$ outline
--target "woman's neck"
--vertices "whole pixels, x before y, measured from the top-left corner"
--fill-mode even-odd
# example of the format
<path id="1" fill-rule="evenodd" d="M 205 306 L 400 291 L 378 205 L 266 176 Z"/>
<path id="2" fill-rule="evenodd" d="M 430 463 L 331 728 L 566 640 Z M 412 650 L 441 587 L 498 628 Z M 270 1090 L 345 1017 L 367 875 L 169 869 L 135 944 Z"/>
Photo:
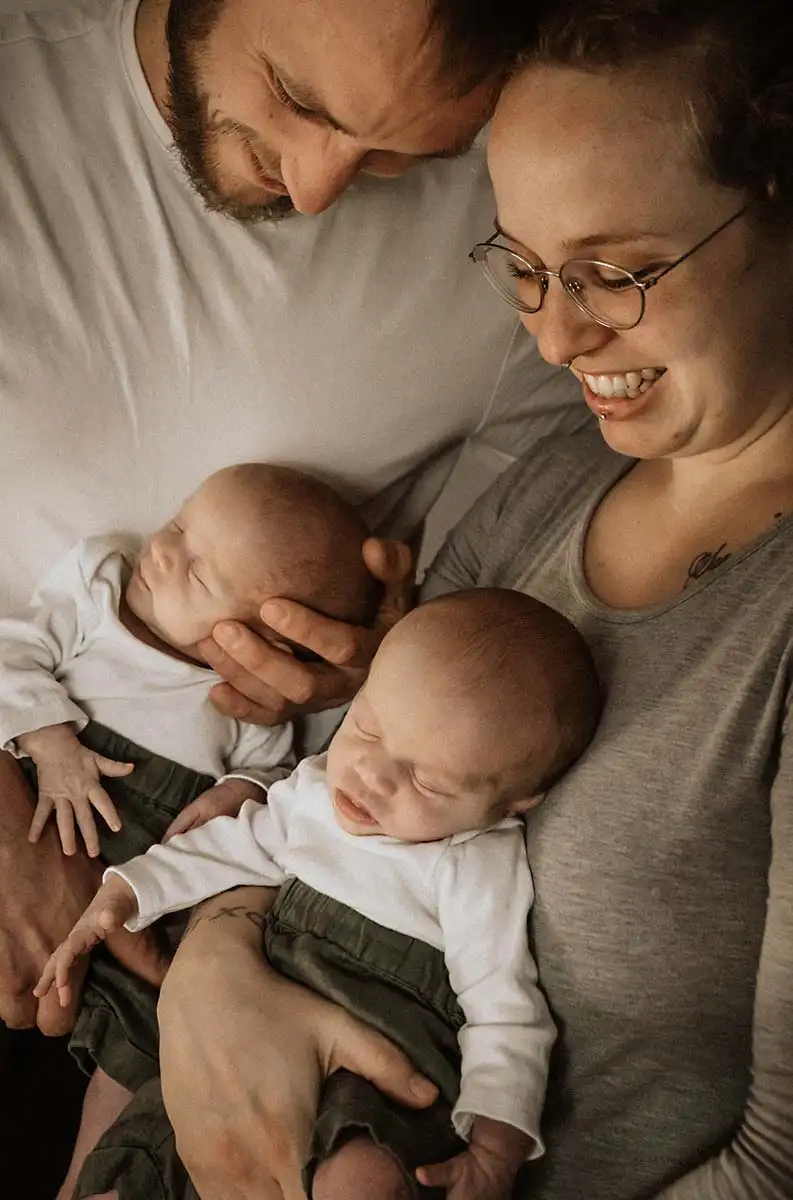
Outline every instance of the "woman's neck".
<path id="1" fill-rule="evenodd" d="M 789 506 L 793 508 L 793 405 L 769 416 L 764 424 L 753 427 L 732 443 L 708 452 L 639 463 L 638 470 L 665 490 L 668 502 L 679 512 L 689 511 L 705 498 L 709 507 L 721 497 L 736 500 L 748 492 L 767 491 L 789 499 Z"/>

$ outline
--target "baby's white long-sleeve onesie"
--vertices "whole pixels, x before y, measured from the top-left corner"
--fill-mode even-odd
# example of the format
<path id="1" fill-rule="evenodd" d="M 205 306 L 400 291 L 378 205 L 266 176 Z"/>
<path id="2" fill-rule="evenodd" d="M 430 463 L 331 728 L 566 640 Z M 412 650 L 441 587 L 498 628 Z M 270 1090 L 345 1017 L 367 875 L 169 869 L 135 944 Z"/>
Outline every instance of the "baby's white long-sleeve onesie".
<path id="1" fill-rule="evenodd" d="M 419 939 L 444 953 L 450 981 L 467 1021 L 459 1036 L 462 1055 L 461 1091 L 453 1115 L 456 1130 L 466 1138 L 475 1115 L 487 1116 L 521 1129 L 535 1140 L 531 1158 L 541 1154 L 540 1122 L 554 1029 L 528 946 L 527 919 L 534 898 L 525 848 L 522 822 L 512 817 L 485 831 L 460 834 L 436 842 L 408 843 L 381 835 L 357 837 L 346 832 L 336 821 L 322 757 L 305 759 L 290 777 L 270 787 L 267 806 L 247 801 L 237 818 L 219 817 L 200 828 L 153 847 L 144 855 L 105 873 L 121 875 L 137 893 L 139 914 L 127 927 L 137 931 L 166 913 L 188 907 L 227 889 L 244 885 L 279 886 L 292 877 L 347 905 L 378 924 Z"/>
<path id="2" fill-rule="evenodd" d="M 258 727 L 224 716 L 210 703 L 209 690 L 221 677 L 209 668 L 177 659 L 136 639 L 122 624 L 118 613 L 131 566 L 140 548 L 136 539 L 94 537 L 80 542 L 36 587 L 27 613 L 21 619 L 0 619 L 0 746 L 18 756 L 14 739 L 21 734 L 54 724 L 71 723 L 78 732 L 91 718 L 149 750 L 216 778 L 236 772 L 266 787 L 293 767 L 291 726 Z"/>

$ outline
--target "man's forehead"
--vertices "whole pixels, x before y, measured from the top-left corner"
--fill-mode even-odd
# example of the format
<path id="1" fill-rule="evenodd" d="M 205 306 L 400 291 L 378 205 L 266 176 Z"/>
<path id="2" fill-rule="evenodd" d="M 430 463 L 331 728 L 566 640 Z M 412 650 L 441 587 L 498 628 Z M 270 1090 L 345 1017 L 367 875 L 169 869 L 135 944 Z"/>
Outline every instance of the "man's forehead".
<path id="1" fill-rule="evenodd" d="M 295 101 L 327 118 L 329 124 L 370 147 L 408 154 L 429 154 L 459 151 L 467 147 L 490 115 L 496 94 L 493 80 L 455 96 L 455 83 L 443 69 L 442 34 L 435 30 L 428 33 L 428 6 L 420 0 L 304 0 L 286 6 L 284 0 L 274 0 L 261 24 L 259 52 L 278 75 Z M 285 18 L 296 9 L 303 18 Z"/>

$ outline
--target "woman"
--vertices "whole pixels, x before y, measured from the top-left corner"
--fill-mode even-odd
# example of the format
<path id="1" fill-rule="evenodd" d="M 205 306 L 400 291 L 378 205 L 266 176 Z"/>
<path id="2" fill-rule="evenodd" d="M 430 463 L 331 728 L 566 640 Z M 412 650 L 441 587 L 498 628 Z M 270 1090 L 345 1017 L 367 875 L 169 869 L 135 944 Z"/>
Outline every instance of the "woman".
<path id="1" fill-rule="evenodd" d="M 529 850 L 537 891 L 534 933 L 541 975 L 561 1032 L 547 1109 L 548 1156 L 528 1173 L 522 1194 L 535 1200 L 779 1200 L 793 1195 L 793 754 L 788 726 L 793 620 L 793 107 L 792 22 L 789 0 L 648 3 L 644 0 L 590 0 L 578 10 L 559 0 L 556 19 L 500 100 L 489 147 L 498 208 L 498 232 L 474 254 L 537 340 L 546 359 L 574 371 L 593 416 L 592 431 L 533 453 L 496 485 L 455 532 L 427 580 L 426 595 L 475 583 L 523 587 L 571 615 L 591 641 L 605 686 L 606 707 L 597 742 L 530 821 Z M 163 993 L 163 1082 L 180 1147 L 202 1196 L 261 1196 L 264 1164 L 291 1194 L 319 1073 L 345 1059 L 383 1083 L 391 1064 L 334 1012 L 265 972 L 252 931 L 253 896 L 241 895 L 231 920 L 202 920 L 178 956 Z M 271 1125 L 274 1087 L 283 1124 L 257 1161 L 257 1113 Z M 215 1110 L 236 1101 L 234 1130 L 189 1097 L 214 1092 Z M 220 1145 L 228 1152 L 225 1179 L 207 1164 Z"/>

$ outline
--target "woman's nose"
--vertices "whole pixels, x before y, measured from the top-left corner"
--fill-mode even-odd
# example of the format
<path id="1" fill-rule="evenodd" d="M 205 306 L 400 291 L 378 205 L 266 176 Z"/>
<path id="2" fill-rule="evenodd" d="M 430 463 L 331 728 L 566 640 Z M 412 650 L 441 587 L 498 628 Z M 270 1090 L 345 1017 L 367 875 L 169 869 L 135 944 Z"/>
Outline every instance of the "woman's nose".
<path id="1" fill-rule="evenodd" d="M 535 338 L 542 357 L 550 364 L 562 366 L 578 356 L 598 350 L 618 335 L 614 331 L 599 324 L 578 307 L 557 279 L 551 279 L 541 309 L 534 314 L 521 313 L 521 320 L 525 327 Z"/>

